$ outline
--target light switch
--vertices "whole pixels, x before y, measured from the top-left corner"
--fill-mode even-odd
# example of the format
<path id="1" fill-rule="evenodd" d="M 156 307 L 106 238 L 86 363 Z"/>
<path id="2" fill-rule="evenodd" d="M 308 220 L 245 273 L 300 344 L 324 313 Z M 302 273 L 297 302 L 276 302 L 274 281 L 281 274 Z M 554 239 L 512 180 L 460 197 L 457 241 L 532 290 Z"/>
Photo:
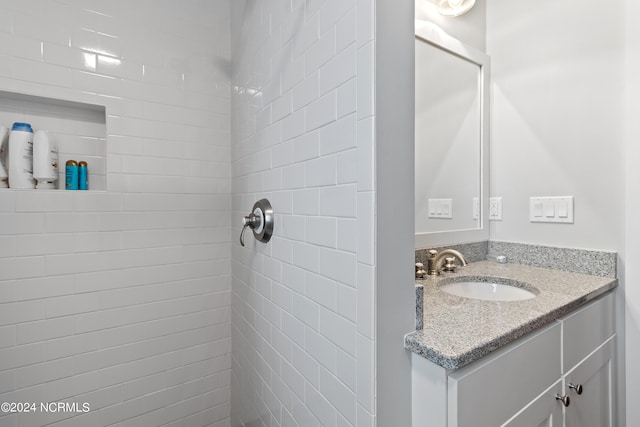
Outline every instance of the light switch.
<path id="1" fill-rule="evenodd" d="M 543 204 L 541 201 L 537 201 L 533 203 L 533 216 L 536 217 L 542 217 L 543 215 Z"/>
<path id="2" fill-rule="evenodd" d="M 543 202 L 544 210 L 544 216 L 548 218 L 552 218 L 555 217 L 555 204 L 553 200 L 547 200 Z"/>
<path id="3" fill-rule="evenodd" d="M 568 196 L 564 197 L 530 197 L 530 207 L 529 218 L 530 222 L 542 222 L 565 223 L 574 223 L 573 214 L 573 196 Z"/>
<path id="4" fill-rule="evenodd" d="M 557 214 L 559 218 L 567 218 L 568 216 L 568 211 L 567 202 L 564 200 L 558 200 L 557 204 L 557 208 L 558 212 Z"/>

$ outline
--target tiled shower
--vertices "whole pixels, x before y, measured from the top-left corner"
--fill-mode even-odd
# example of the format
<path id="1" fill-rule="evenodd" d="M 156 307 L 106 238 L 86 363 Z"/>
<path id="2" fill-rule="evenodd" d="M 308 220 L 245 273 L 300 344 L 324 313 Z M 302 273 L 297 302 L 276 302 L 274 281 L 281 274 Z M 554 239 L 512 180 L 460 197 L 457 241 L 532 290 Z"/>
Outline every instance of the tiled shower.
<path id="1" fill-rule="evenodd" d="M 89 191 L 41 190 L 0 190 L 0 401 L 89 403 L 90 410 L 0 414 L 0 426 L 302 426 L 373 426 L 375 421 L 375 324 L 374 33 L 373 0 L 134 0 L 8 0 L 0 2 L 0 124 L 28 120 L 34 127 L 52 130 L 59 140 L 61 158 L 86 158 L 91 172 Z M 248 234 L 246 248 L 239 245 L 241 218 L 262 197 L 269 198 L 277 215 L 274 236 L 268 244 L 258 243 Z M 91 114 L 78 113 L 90 105 Z"/>

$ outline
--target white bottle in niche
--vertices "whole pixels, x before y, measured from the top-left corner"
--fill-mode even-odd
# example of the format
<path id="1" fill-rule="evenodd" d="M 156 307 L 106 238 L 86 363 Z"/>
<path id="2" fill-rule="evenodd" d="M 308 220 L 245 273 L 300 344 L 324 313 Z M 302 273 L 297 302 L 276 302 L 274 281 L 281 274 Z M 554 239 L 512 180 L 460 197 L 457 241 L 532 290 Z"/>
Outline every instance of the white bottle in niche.
<path id="1" fill-rule="evenodd" d="M 9 184 L 11 188 L 22 188 L 31 189 L 35 188 L 35 182 L 33 178 L 33 131 L 30 124 L 17 122 L 13 124 L 9 137 Z"/>
<path id="2" fill-rule="evenodd" d="M 35 133 L 33 144 L 33 177 L 37 182 L 36 189 L 56 189 L 55 181 L 58 179 L 57 171 L 58 161 L 58 151 L 57 144 L 52 134 L 46 131 L 40 130 Z"/>
<path id="3" fill-rule="evenodd" d="M 0 188 L 8 188 L 8 175 L 7 171 L 5 167 L 7 156 L 6 157 L 7 152 L 6 148 L 7 148 L 6 142 L 9 131 L 5 126 L 0 125 Z"/>

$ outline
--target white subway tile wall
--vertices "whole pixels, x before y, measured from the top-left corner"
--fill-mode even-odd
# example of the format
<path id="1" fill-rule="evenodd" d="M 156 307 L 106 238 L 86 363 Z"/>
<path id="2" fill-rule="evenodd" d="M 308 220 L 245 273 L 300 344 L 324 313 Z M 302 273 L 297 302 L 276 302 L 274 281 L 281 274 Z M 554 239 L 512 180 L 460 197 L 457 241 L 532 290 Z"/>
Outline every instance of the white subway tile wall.
<path id="1" fill-rule="evenodd" d="M 82 415 L 71 412 L 15 414 L 0 413 L 1 426 L 205 426 L 230 426 L 231 292 L 230 0 L 133 1 L 71 0 L 5 0 L 0 3 L 0 90 L 106 106 L 106 124 L 100 124 L 103 137 L 86 134 L 92 123 L 90 114 L 82 127 L 70 120 L 62 124 L 72 137 L 61 152 L 97 156 L 88 165 L 103 178 L 92 192 L 0 190 L 0 402 L 88 402 L 91 411 Z M 261 263 L 259 271 L 268 271 L 264 286 L 284 275 L 279 263 Z M 294 295 L 285 285 L 271 293 L 283 307 L 290 307 Z M 300 335 L 299 321 L 293 316 L 286 334 Z M 275 191 L 281 188 L 276 172 L 265 183 Z M 22 118 L 37 120 L 38 114 L 4 117 L 2 122 Z M 283 382 L 271 401 L 287 398 Z M 56 126 L 60 123 L 49 117 L 40 119 L 41 126 Z M 291 341 L 284 333 L 273 340 L 284 345 Z M 275 114 L 287 114 L 286 102 L 279 106 Z M 282 152 L 282 164 L 289 164 L 286 150 Z M 257 156 L 249 163 L 260 166 L 262 158 Z"/>
<path id="2" fill-rule="evenodd" d="M 233 191 L 232 308 L 233 350 L 231 422 L 232 427 L 267 426 L 373 426 L 375 422 L 375 218 L 373 68 L 374 60 L 374 0 L 296 0 L 232 2 L 232 161 Z M 237 243 L 241 219 L 262 196 L 271 199 L 275 214 L 274 236 L 269 244 L 258 243 L 250 236 L 244 249 Z"/>

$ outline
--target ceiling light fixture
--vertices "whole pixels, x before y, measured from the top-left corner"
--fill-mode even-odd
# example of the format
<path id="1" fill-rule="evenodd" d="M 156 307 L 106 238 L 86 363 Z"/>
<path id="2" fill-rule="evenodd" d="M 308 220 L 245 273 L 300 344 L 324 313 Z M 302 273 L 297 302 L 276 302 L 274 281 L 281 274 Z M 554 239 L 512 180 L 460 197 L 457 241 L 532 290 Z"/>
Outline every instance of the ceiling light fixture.
<path id="1" fill-rule="evenodd" d="M 469 11 L 475 4 L 476 0 L 439 0 L 438 5 L 438 9 L 440 14 L 444 16 L 453 17 L 459 16 Z"/>

